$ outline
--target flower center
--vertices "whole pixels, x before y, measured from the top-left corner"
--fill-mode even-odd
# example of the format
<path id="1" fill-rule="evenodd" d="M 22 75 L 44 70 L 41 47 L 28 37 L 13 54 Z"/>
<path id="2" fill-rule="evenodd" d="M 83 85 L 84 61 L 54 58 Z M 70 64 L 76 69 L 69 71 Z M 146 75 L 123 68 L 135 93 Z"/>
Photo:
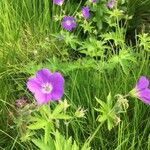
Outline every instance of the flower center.
<path id="1" fill-rule="evenodd" d="M 61 6 L 63 3 L 63 1 L 59 1 L 58 4 L 59 5 Z"/>
<path id="2" fill-rule="evenodd" d="M 50 94 L 53 88 L 51 84 L 50 83 L 46 83 L 42 85 L 42 91 L 43 93 L 47 93 L 48 94 L 49 92 Z"/>
<path id="3" fill-rule="evenodd" d="M 66 23 L 69 27 L 71 25 L 71 21 L 69 20 L 67 20 Z"/>

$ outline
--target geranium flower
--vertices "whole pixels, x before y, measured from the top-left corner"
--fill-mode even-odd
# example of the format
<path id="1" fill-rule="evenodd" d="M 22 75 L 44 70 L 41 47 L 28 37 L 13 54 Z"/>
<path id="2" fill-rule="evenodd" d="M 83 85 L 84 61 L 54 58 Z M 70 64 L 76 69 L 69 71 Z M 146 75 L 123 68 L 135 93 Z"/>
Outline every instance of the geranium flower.
<path id="1" fill-rule="evenodd" d="M 109 0 L 109 1 L 106 6 L 108 7 L 106 8 L 112 9 L 114 7 L 115 1 L 116 0 Z"/>
<path id="2" fill-rule="evenodd" d="M 148 88 L 149 84 L 149 80 L 144 76 L 141 76 L 135 87 L 132 91 L 129 92 L 129 94 L 133 97 L 139 98 L 141 100 L 145 103 L 150 105 L 150 89 Z"/>
<path id="3" fill-rule="evenodd" d="M 76 25 L 75 20 L 73 16 L 64 16 L 61 24 L 63 28 L 64 28 L 69 31 L 73 29 L 74 28 L 76 28 Z"/>
<path id="4" fill-rule="evenodd" d="M 86 19 L 88 19 L 90 15 L 90 11 L 89 13 L 90 10 L 88 6 L 84 7 L 82 9 L 82 16 Z"/>
<path id="5" fill-rule="evenodd" d="M 98 1 L 96 0 L 92 0 L 92 3 L 96 3 Z"/>
<path id="6" fill-rule="evenodd" d="M 27 81 L 27 88 L 34 94 L 35 98 L 36 99 L 38 104 L 44 104 L 52 100 L 60 100 L 63 95 L 64 91 L 64 79 L 61 74 L 57 72 L 53 73 L 51 73 L 48 69 L 44 69 L 44 68 L 37 72 L 35 77 L 31 78 Z"/>
<path id="7" fill-rule="evenodd" d="M 60 5 L 61 6 L 64 2 L 64 0 L 53 0 L 53 3 L 56 5 Z"/>

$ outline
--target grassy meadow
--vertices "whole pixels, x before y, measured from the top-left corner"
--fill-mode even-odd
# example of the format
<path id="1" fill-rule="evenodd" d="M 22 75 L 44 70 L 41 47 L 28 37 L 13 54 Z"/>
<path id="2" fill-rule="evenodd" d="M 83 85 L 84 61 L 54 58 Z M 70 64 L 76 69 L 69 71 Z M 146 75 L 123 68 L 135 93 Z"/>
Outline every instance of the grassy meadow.
<path id="1" fill-rule="evenodd" d="M 113 8 L 106 7 L 108 0 L 99 0 L 95 3 L 89 0 L 65 0 L 62 6 L 54 4 L 52 0 L 1 0 L 0 3 L 0 99 L 0 150 L 7 150 L 85 150 L 150 150 L 150 107 L 137 97 L 133 97 L 128 94 L 135 86 L 141 75 L 150 79 L 150 23 L 149 14 L 150 2 L 147 0 L 115 0 Z M 60 72 L 64 78 L 65 82 L 64 87 L 64 93 L 61 102 L 52 101 L 41 106 L 36 106 L 36 100 L 33 93 L 29 91 L 26 84 L 28 79 L 36 74 L 36 72 L 42 68 L 46 68 L 53 72 Z M 60 23 L 65 15 L 70 16 L 74 16 L 77 26 L 70 31 L 65 30 Z M 84 5 L 90 7 L 90 16 L 87 20 L 82 17 L 81 10 Z M 23 98 L 27 99 L 27 105 L 20 107 L 16 106 L 16 100 Z M 123 103 L 118 102 L 123 99 Z"/>

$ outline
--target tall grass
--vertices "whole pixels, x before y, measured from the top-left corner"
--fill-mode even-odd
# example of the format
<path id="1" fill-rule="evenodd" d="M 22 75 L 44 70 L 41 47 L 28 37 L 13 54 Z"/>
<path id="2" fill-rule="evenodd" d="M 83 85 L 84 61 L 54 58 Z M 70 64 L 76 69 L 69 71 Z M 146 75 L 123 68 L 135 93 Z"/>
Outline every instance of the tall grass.
<path id="1" fill-rule="evenodd" d="M 61 50 L 61 43 L 55 43 L 53 38 L 49 35 L 59 32 L 60 26 L 58 23 L 54 22 L 54 16 L 62 13 L 63 9 L 67 10 L 71 13 L 74 13 L 75 7 L 77 11 L 83 2 L 78 3 L 68 0 L 61 10 L 57 7 L 53 6 L 52 1 L 46 0 L 43 1 L 39 0 L 1 0 L 0 3 L 0 92 L 0 109 L 1 107 L 0 116 L 0 148 L 7 150 L 19 149 L 17 150 L 37 149 L 31 142 L 21 143 L 19 137 L 16 127 L 13 123 L 13 114 L 15 111 L 15 100 L 23 96 L 27 97 L 31 101 L 33 100 L 32 95 L 26 90 L 26 80 L 39 67 L 46 67 L 63 72 L 65 77 L 65 93 L 64 97 L 68 100 L 71 105 L 70 112 L 81 106 L 87 109 L 86 118 L 82 118 L 80 122 L 78 120 L 70 123 L 67 129 L 61 128 L 65 131 L 61 131 L 67 136 L 71 136 L 81 145 L 95 130 L 99 124 L 96 120 L 98 115 L 94 109 L 97 105 L 95 97 L 99 98 L 105 101 L 109 92 L 111 92 L 113 96 L 117 94 L 127 94 L 134 86 L 139 76 L 144 75 L 150 77 L 149 60 L 149 54 L 142 49 L 138 51 L 135 47 L 136 54 L 138 54 L 138 62 L 133 64 L 129 72 L 125 75 L 121 67 L 115 68 L 110 72 L 108 71 L 99 72 L 98 70 L 89 68 L 79 68 L 66 72 L 67 68 L 73 63 L 71 61 L 63 62 L 55 60 L 54 54 L 58 55 Z M 104 149 L 126 150 L 141 149 L 146 150 L 150 148 L 150 138 L 149 134 L 150 130 L 150 118 L 149 120 L 150 112 L 149 107 L 144 104 L 140 101 L 132 99 L 129 99 L 129 108 L 127 114 L 123 116 L 120 124 L 110 131 L 107 130 L 107 126 L 104 124 L 94 138 L 90 146 L 95 150 Z M 64 63 L 65 68 L 61 68 Z"/>

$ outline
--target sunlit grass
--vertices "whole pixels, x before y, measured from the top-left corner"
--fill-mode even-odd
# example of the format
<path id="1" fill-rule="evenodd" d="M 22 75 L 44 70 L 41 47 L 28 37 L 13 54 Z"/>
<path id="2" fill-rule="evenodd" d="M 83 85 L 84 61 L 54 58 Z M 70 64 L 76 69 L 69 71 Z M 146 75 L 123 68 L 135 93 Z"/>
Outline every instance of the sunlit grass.
<path id="1" fill-rule="evenodd" d="M 64 96 L 70 105 L 69 111 L 71 113 L 79 107 L 81 107 L 87 110 L 85 117 L 80 120 L 74 120 L 66 127 L 62 127 L 62 132 L 66 137 L 72 136 L 75 141 L 81 146 L 89 136 L 93 134 L 99 123 L 96 119 L 98 115 L 95 110 L 98 104 L 95 99 L 95 97 L 105 101 L 110 91 L 114 97 L 117 94 L 127 94 L 134 86 L 140 75 L 144 75 L 150 78 L 149 59 L 149 54 L 145 52 L 142 48 L 139 49 L 138 41 L 136 47 L 130 47 L 131 49 L 135 49 L 136 62 L 132 64 L 127 74 L 126 75 L 120 66 L 110 71 L 108 70 L 99 71 L 99 64 L 97 68 L 92 67 L 71 69 L 72 61 L 64 55 L 62 51 L 66 51 L 65 46 L 63 50 L 63 43 L 60 44 L 51 34 L 59 32 L 60 24 L 54 22 L 54 16 L 62 13 L 63 10 L 70 10 L 69 13 L 73 14 L 76 10 L 80 10 L 81 3 L 77 3 L 73 6 L 71 1 L 66 1 L 68 2 L 61 10 L 53 6 L 52 1 L 47 0 L 43 1 L 17 0 L 2 0 L 0 3 L 0 92 L 0 118 L 0 148 L 7 150 L 16 149 L 20 150 L 33 149 L 37 148 L 30 142 L 21 142 L 17 128 L 13 121 L 11 114 L 15 115 L 15 100 L 23 96 L 29 99 L 30 102 L 33 102 L 33 97 L 26 88 L 26 80 L 40 68 L 45 67 L 53 71 L 59 71 L 64 75 L 65 81 L 65 92 Z M 150 138 L 149 134 L 150 130 L 150 122 L 149 118 L 150 114 L 149 106 L 138 100 L 129 98 L 129 107 L 126 114 L 121 117 L 121 123 L 110 131 L 108 131 L 106 124 L 103 125 L 95 136 L 91 143 L 91 147 L 95 150 L 102 149 L 130 150 L 135 149 L 150 149 Z M 81 32 L 77 31 L 77 35 Z M 90 58 L 92 62 L 94 58 Z M 115 104 L 115 99 L 112 100 Z"/>

